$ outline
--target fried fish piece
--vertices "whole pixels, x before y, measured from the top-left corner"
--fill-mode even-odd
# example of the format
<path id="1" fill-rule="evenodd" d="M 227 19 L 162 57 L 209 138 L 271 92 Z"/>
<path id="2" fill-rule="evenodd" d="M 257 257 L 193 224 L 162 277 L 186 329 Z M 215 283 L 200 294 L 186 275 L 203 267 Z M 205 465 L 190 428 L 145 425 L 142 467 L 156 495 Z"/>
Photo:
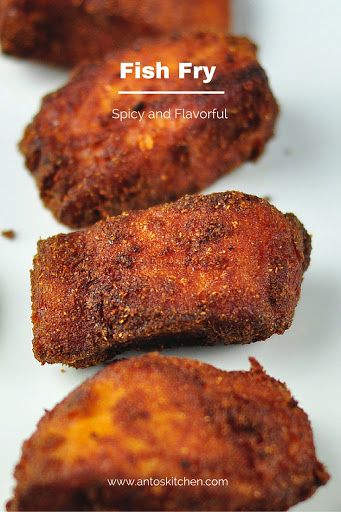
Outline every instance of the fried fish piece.
<path id="1" fill-rule="evenodd" d="M 307 498 L 328 481 L 329 476 L 323 465 L 316 458 L 312 430 L 306 413 L 299 407 L 284 384 L 268 376 L 252 357 L 250 371 L 225 372 L 195 360 L 161 356 L 155 353 L 141 357 L 115 362 L 82 384 L 51 411 L 46 413 L 32 437 L 24 443 L 22 457 L 15 471 L 17 486 L 7 510 L 59 510 L 216 510 L 220 511 L 249 510 L 284 510 Z M 131 479 L 133 485 L 113 483 L 115 479 Z M 179 481 L 178 485 L 162 485 L 166 480 Z M 139 485 L 143 478 L 153 483 Z"/>
<path id="2" fill-rule="evenodd" d="M 293 214 L 283 214 L 265 200 L 238 192 L 227 192 L 203 196 L 187 196 L 176 202 L 128 213 L 99 222 L 86 230 L 65 235 L 61 234 L 39 242 L 31 276 L 32 290 L 33 349 L 36 358 L 43 363 L 62 363 L 77 367 L 84 367 L 104 361 L 127 349 L 202 344 L 227 344 L 248 343 L 265 339 L 276 333 L 281 334 L 290 326 L 299 296 L 303 274 L 309 263 L 311 238 Z"/>
<path id="3" fill-rule="evenodd" d="M 58 220 L 71 227 L 84 227 L 100 219 L 132 209 L 143 209 L 155 204 L 172 201 L 186 194 L 200 191 L 219 177 L 246 161 L 255 159 L 262 153 L 265 143 L 272 135 L 278 109 L 264 72 L 256 60 L 255 46 L 246 39 L 203 34 L 145 46 L 141 50 L 123 52 L 99 62 L 81 68 L 66 86 L 45 98 L 40 111 L 26 131 L 20 146 L 28 167 L 36 180 L 42 199 Z M 120 62 L 133 62 L 140 61 L 142 66 L 157 62 L 170 67 L 170 78 L 145 80 L 129 76 L 125 80 L 119 79 Z M 190 62 L 196 65 L 217 66 L 214 79 L 207 85 L 187 74 L 185 79 L 178 80 L 178 62 Z M 221 95 L 118 95 L 119 90 L 141 90 L 141 88 L 153 90 L 175 90 L 226 91 Z M 217 111 L 221 116 L 226 108 L 229 119 L 176 117 L 176 109 L 197 113 Z M 127 119 L 123 122 L 112 118 L 114 110 L 142 115 L 143 119 Z M 151 118 L 153 112 L 171 112 L 171 119 Z"/>
<path id="4" fill-rule="evenodd" d="M 0 38 L 3 52 L 20 57 L 31 57 L 55 64 L 68 66 L 76 64 L 84 59 L 89 60 L 100 58 L 106 54 L 119 48 L 132 46 L 136 39 L 156 39 L 163 35 L 187 34 L 202 31 L 226 33 L 229 25 L 230 11 L 228 0 L 197 0 L 193 2 L 185 0 L 66 0 L 0 0 Z"/>

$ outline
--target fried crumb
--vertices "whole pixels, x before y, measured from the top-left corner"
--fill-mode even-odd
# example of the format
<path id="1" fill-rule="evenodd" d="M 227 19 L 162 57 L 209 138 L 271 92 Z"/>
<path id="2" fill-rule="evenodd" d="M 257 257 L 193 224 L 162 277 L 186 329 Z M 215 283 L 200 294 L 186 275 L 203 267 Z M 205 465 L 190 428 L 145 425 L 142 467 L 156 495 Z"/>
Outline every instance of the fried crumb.
<path id="1" fill-rule="evenodd" d="M 1 235 L 5 238 L 9 239 L 10 240 L 14 240 L 17 236 L 16 232 L 14 230 L 10 229 L 11 230 L 3 230 L 1 233 Z"/>

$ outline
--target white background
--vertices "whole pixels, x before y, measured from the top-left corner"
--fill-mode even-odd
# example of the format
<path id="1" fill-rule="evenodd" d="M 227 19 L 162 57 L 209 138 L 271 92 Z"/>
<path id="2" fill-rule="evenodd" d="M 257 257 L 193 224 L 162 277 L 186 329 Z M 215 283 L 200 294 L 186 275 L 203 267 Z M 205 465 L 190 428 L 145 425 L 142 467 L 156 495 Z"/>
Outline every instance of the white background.
<path id="1" fill-rule="evenodd" d="M 262 196 L 271 196 L 273 203 L 283 211 L 292 211 L 302 220 L 313 236 L 312 264 L 305 276 L 302 294 L 292 328 L 284 335 L 248 346 L 184 349 L 167 352 L 198 358 L 227 370 L 248 368 L 248 355 L 256 356 L 270 374 L 286 382 L 296 398 L 310 416 L 314 431 L 318 456 L 327 466 L 332 476 L 332 480 L 311 499 L 297 506 L 294 510 L 329 511 L 341 510 L 341 451 L 340 447 L 341 429 L 340 395 L 341 385 L 341 355 L 340 342 L 341 290 L 340 183 L 341 161 L 340 99 L 341 87 L 341 0 L 235 0 L 234 32 L 248 35 L 257 42 L 261 61 L 268 73 L 275 94 L 282 108 L 276 136 L 267 148 L 265 155 L 255 164 L 247 164 L 211 187 L 210 191 L 236 189 Z M 64 72 L 7 57 L 0 57 L 0 229 L 14 229 L 18 234 L 17 240 L 10 241 L 0 237 L 0 365 L 1 412 L 0 507 L 10 496 L 13 484 L 12 471 L 19 457 L 23 440 L 32 433 L 45 408 L 50 409 L 72 389 L 96 370 L 67 370 L 63 374 L 59 365 L 41 367 L 31 354 L 31 340 L 29 271 L 38 239 L 66 230 L 42 206 L 32 179 L 24 168 L 23 161 L 16 148 L 24 127 L 38 109 L 41 96 L 62 84 L 68 75 Z"/>

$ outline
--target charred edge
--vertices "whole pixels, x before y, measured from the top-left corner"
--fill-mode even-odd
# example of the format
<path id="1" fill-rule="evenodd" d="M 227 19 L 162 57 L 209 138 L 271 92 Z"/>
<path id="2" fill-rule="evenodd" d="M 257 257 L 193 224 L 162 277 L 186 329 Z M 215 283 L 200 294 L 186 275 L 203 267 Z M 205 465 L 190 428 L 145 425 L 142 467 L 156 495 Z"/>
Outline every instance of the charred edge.
<path id="1" fill-rule="evenodd" d="M 303 266 L 303 273 L 307 270 L 310 264 L 310 259 L 312 247 L 312 237 L 307 231 L 304 226 L 294 214 L 290 213 L 286 213 L 285 216 L 289 221 L 292 225 L 295 231 L 301 234 L 302 239 L 303 259 L 302 268 Z"/>

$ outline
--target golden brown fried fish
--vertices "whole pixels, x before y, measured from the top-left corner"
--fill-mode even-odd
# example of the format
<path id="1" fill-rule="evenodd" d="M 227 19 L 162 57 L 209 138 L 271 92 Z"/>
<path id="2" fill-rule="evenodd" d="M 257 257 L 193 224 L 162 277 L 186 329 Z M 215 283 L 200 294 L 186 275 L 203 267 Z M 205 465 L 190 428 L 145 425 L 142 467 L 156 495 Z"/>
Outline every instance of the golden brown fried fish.
<path id="1" fill-rule="evenodd" d="M 3 51 L 19 57 L 34 57 L 44 61 L 68 66 L 75 64 L 84 59 L 92 59 L 101 58 L 105 54 L 119 48 L 132 45 L 137 38 L 157 38 L 163 35 L 185 34 L 203 31 L 225 33 L 229 24 L 229 8 L 227 0 L 198 0 L 194 2 L 185 0 L 36 0 L 0 0 L 0 38 Z"/>
<path id="2" fill-rule="evenodd" d="M 237 192 L 227 192 L 205 196 L 189 196 L 172 203 L 126 214 L 99 222 L 87 230 L 53 237 L 39 243 L 32 273 L 32 296 L 34 340 L 34 356 L 43 363 L 62 363 L 77 367 L 96 364 L 130 348 L 145 348 L 187 344 L 248 343 L 265 339 L 276 333 L 281 334 L 290 326 L 300 293 L 303 272 L 308 267 L 310 252 L 310 237 L 294 215 L 284 215 L 264 200 Z"/>
<path id="3" fill-rule="evenodd" d="M 254 45 L 244 38 L 216 36 L 211 34 L 173 40 L 147 46 L 139 51 L 127 51 L 80 69 L 65 87 L 45 98 L 40 111 L 26 131 L 20 146 L 46 205 L 60 221 L 72 227 L 86 226 L 100 219 L 131 209 L 141 209 L 201 190 L 220 176 L 246 161 L 257 157 L 272 134 L 277 113 L 277 106 L 270 90 L 265 73 L 257 62 Z M 141 62 L 141 66 L 158 62 L 170 66 L 170 79 L 151 79 L 119 78 L 121 62 Z M 182 79 L 178 78 L 178 62 L 190 62 L 196 65 L 217 66 L 213 80 L 205 84 L 189 75 Z M 142 88 L 153 90 L 178 90 L 225 91 L 225 95 L 118 95 L 119 89 L 138 90 Z M 205 118 L 184 119 L 181 112 L 217 112 L 222 116 L 227 108 L 229 119 Z M 112 118 L 114 111 L 133 113 L 144 118 L 120 120 Z M 150 114 L 158 111 L 171 113 L 171 119 L 150 119 Z"/>
<path id="4" fill-rule="evenodd" d="M 316 458 L 312 432 L 308 417 L 293 398 L 285 385 L 268 376 L 254 359 L 250 371 L 226 372 L 196 361 L 151 354 L 114 363 L 80 386 L 41 420 L 35 433 L 24 445 L 21 460 L 15 471 L 17 487 L 7 510 L 220 510 L 285 510 L 312 495 L 318 487 L 328 481 L 329 476 L 322 464 Z M 131 479 L 133 485 L 115 485 L 114 479 Z M 155 485 L 142 484 L 142 478 Z M 168 485 L 177 480 L 180 485 Z M 187 483 L 199 480 L 197 485 Z"/>

